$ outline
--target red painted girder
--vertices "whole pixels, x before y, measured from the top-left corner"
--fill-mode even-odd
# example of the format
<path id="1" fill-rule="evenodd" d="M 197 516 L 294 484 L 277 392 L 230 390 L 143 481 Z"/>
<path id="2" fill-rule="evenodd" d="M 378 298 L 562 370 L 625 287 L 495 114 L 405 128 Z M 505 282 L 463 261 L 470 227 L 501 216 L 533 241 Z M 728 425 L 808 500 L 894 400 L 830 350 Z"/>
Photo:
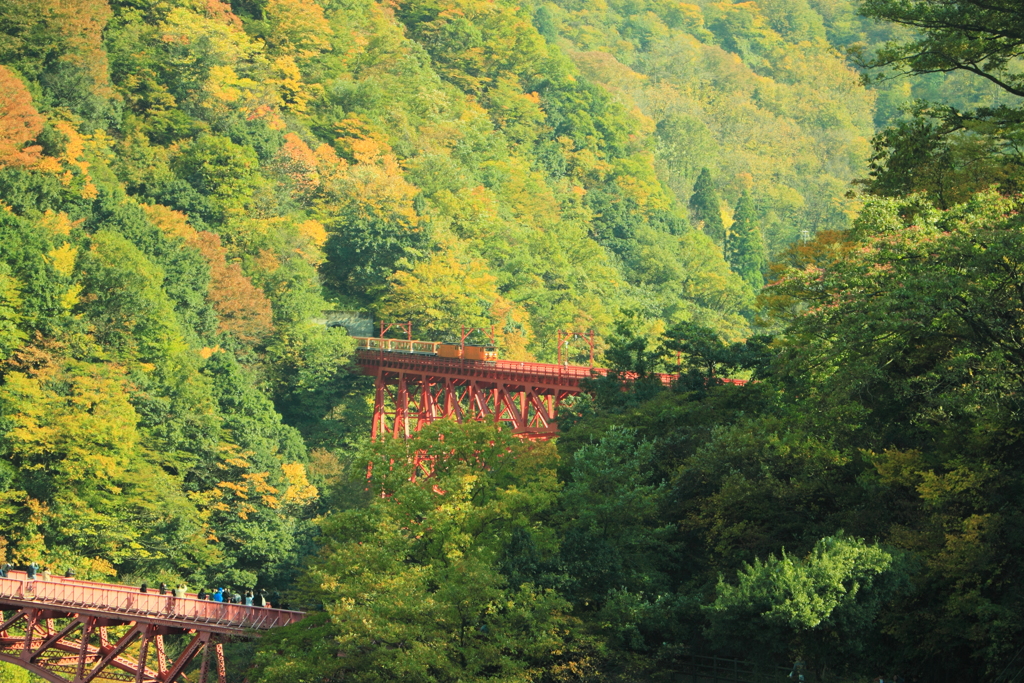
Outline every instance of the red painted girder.
<path id="1" fill-rule="evenodd" d="M 469 371 L 463 372 L 445 372 L 441 369 L 427 366 L 417 366 L 403 367 L 397 364 L 390 364 L 384 367 L 375 368 L 371 374 L 390 384 L 398 383 L 400 376 L 404 376 L 406 382 L 442 384 L 449 380 L 454 386 L 463 387 L 472 383 L 483 389 L 495 389 L 505 385 L 518 391 L 530 389 L 548 394 L 567 391 L 574 394 L 582 392 L 579 378 L 557 378 L 557 377 L 502 374 Z"/>
<path id="2" fill-rule="evenodd" d="M 357 362 L 363 369 L 365 374 L 376 375 L 379 367 L 389 371 L 407 371 L 426 372 L 436 377 L 469 378 L 487 378 L 495 381 L 518 382 L 534 385 L 540 384 L 554 387 L 579 386 L 580 381 L 595 376 L 607 376 L 609 369 L 569 365 L 501 360 L 491 362 L 448 359 L 426 354 L 414 354 L 358 349 Z M 660 373 L 655 375 L 666 386 L 679 378 L 676 374 Z M 623 373 L 622 378 L 626 380 L 635 379 L 633 373 Z"/>

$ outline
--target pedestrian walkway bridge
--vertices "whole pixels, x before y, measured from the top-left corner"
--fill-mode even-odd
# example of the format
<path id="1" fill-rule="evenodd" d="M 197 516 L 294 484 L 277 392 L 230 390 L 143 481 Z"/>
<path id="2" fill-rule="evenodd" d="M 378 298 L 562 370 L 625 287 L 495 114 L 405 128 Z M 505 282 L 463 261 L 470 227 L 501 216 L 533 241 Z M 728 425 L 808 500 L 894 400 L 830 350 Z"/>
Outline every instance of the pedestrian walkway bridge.
<path id="1" fill-rule="evenodd" d="M 90 683 L 94 681 L 135 681 L 139 683 L 169 683 L 193 680 L 206 683 L 213 667 L 220 682 L 226 681 L 222 645 L 226 639 L 257 637 L 261 631 L 294 623 L 306 616 L 301 612 L 200 600 L 192 593 L 179 597 L 150 592 L 142 594 L 138 588 L 59 577 L 30 580 L 24 572 L 11 571 L 6 578 L 0 578 L 0 661 L 16 664 L 53 683 Z M 201 652 L 201 663 L 194 677 L 187 678 L 184 672 Z M 176 647 L 165 649 L 164 636 L 173 636 Z M 175 649 L 173 659 L 167 655 L 169 649 Z"/>

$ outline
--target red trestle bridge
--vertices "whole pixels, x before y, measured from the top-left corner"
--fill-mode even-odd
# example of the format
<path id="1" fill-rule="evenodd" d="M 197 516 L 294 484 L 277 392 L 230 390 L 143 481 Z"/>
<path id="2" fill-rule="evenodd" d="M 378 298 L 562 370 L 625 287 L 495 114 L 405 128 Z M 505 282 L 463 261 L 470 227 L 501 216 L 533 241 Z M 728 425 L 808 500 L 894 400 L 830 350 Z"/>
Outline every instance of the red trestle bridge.
<path id="1" fill-rule="evenodd" d="M 300 612 L 200 600 L 193 593 L 181 598 L 157 593 L 140 593 L 138 588 L 57 577 L 29 580 L 24 572 L 11 571 L 6 578 L 0 578 L 0 661 L 15 664 L 52 683 L 90 683 L 94 681 L 133 681 L 137 683 L 172 683 L 189 680 L 183 672 L 201 654 L 200 666 L 193 679 L 198 683 L 212 683 L 214 670 L 218 683 L 226 683 L 222 642 L 227 640 L 253 637 L 270 628 L 294 623 L 306 616 Z M 184 635 L 184 647 L 171 659 L 163 647 L 165 635 Z"/>
<path id="2" fill-rule="evenodd" d="M 582 366 L 499 360 L 473 360 L 440 356 L 437 352 L 458 347 L 431 342 L 375 338 L 357 338 L 358 347 L 356 359 L 365 374 L 375 376 L 375 395 L 372 436 L 407 437 L 436 420 L 450 418 L 460 423 L 470 421 L 489 421 L 508 426 L 515 434 L 534 439 L 550 438 L 558 433 L 557 416 L 560 405 L 566 398 L 582 393 L 581 381 L 591 377 L 608 375 L 608 369 Z M 679 377 L 674 374 L 657 375 L 666 386 Z"/>

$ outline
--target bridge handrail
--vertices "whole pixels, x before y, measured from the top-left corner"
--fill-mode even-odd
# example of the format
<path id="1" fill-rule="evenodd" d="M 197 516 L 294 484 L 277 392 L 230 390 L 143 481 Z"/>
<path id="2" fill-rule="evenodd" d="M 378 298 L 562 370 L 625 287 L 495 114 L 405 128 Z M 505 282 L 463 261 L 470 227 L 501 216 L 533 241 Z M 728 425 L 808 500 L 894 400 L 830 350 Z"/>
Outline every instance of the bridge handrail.
<path id="1" fill-rule="evenodd" d="M 193 597 L 177 598 L 173 594 L 143 593 L 133 588 L 108 584 L 64 580 L 58 581 L 37 579 L 33 580 L 9 577 L 0 579 L 0 597 L 24 601 L 35 601 L 50 605 L 177 620 L 189 623 L 201 623 L 245 629 L 261 630 L 294 623 L 306 616 L 301 612 L 202 600 Z"/>
<path id="2" fill-rule="evenodd" d="M 68 577 L 58 574 L 53 574 L 46 578 L 41 573 L 37 573 L 37 580 L 68 584 L 72 583 L 106 588 L 114 587 L 132 590 L 136 588 L 122 584 L 111 584 L 106 582 L 94 581 L 72 577 Z M 8 574 L 8 578 L 28 580 L 28 573 L 23 570 L 9 570 Z M 195 597 L 196 593 L 189 593 L 190 596 Z"/>

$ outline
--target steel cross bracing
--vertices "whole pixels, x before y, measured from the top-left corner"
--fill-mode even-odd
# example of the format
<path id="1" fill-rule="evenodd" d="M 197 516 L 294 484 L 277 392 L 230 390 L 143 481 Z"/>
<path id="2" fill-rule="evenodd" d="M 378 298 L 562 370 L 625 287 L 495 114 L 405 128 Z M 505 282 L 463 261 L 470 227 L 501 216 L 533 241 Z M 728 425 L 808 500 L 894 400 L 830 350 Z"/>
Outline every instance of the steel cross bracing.
<path id="1" fill-rule="evenodd" d="M 90 683 L 94 681 L 134 681 L 138 683 L 170 683 L 188 680 L 184 673 L 198 654 L 202 660 L 193 680 L 199 683 L 226 682 L 222 642 L 234 638 L 250 638 L 269 628 L 291 624 L 303 618 L 304 613 L 199 600 L 191 593 L 182 598 L 156 593 L 139 593 L 137 588 L 54 577 L 48 580 L 29 580 L 23 572 L 11 572 L 7 578 L 0 578 L 0 660 L 16 664 L 53 683 Z M 173 659 L 167 657 L 164 636 L 179 636 L 184 644 Z"/>
<path id="2" fill-rule="evenodd" d="M 566 398 L 582 393 L 581 380 L 597 375 L 606 375 L 608 371 L 600 368 L 511 361 L 472 361 L 361 348 L 357 353 L 357 361 L 365 373 L 375 377 L 375 399 L 372 436 L 406 437 L 437 419 L 452 418 L 459 422 L 488 421 L 507 425 L 515 433 L 531 438 L 547 438 L 557 434 L 557 415 L 560 405 Z M 661 382 L 669 384 L 675 375 L 660 375 Z"/>

